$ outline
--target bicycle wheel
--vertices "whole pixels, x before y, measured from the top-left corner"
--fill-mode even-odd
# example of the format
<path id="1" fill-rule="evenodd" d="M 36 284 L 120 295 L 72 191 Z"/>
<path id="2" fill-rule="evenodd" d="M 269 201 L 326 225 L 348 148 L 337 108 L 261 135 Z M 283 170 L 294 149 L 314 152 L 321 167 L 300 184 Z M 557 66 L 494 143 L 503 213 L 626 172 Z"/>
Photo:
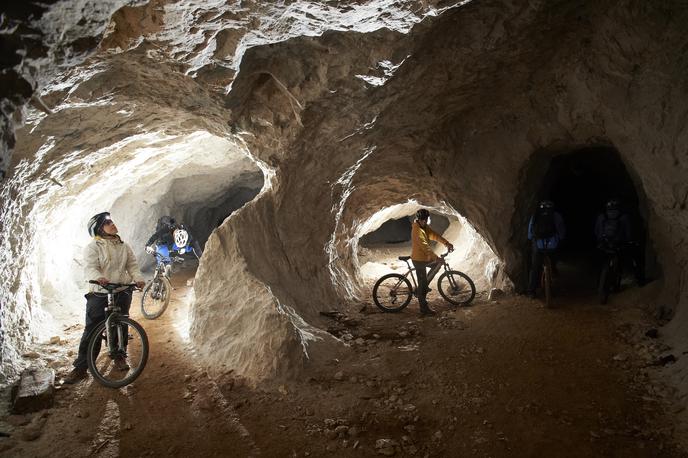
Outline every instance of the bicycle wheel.
<path id="1" fill-rule="evenodd" d="M 106 320 L 99 324 L 90 335 L 87 350 L 87 361 L 89 370 L 92 375 L 100 384 L 112 388 L 120 388 L 133 382 L 143 371 L 148 359 L 149 347 L 147 336 L 142 326 L 128 317 L 118 316 L 111 320 L 111 329 L 106 333 Z M 120 337 L 126 340 L 125 350 L 118 349 Z M 121 367 L 123 361 L 129 368 Z M 120 367 L 114 362 L 118 358 Z"/>
<path id="2" fill-rule="evenodd" d="M 407 306 L 411 301 L 413 294 L 411 284 L 407 278 L 399 274 L 393 273 L 381 277 L 375 284 L 373 290 L 373 298 L 376 305 L 384 312 L 398 312 Z"/>
<path id="3" fill-rule="evenodd" d="M 546 257 L 543 264 L 542 279 L 542 287 L 544 292 L 545 300 L 545 304 L 547 308 L 551 307 L 552 303 L 552 270 L 550 258 Z"/>
<path id="4" fill-rule="evenodd" d="M 160 276 L 152 281 L 144 288 L 141 299 L 141 311 L 144 317 L 148 319 L 155 319 L 162 315 L 169 304 L 171 293 L 171 285 L 168 279 L 164 276 Z"/>
<path id="5" fill-rule="evenodd" d="M 442 297 L 453 305 L 467 305 L 475 298 L 476 290 L 474 283 L 466 274 L 455 270 L 451 270 L 443 273 L 439 278 L 437 284 L 438 290 Z"/>

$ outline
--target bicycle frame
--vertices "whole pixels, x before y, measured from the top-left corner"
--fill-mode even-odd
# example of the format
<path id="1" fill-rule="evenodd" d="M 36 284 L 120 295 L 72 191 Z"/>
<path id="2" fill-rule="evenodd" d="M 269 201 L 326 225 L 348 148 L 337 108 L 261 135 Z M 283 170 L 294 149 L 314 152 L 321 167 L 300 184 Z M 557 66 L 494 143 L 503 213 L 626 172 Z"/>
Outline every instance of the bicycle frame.
<path id="1" fill-rule="evenodd" d="M 118 326 L 112 323 L 120 316 L 129 317 L 129 313 L 122 313 L 121 308 L 115 302 L 115 296 L 116 292 L 112 289 L 108 289 L 107 296 L 107 306 L 105 307 L 106 317 L 104 330 L 109 354 L 112 356 L 115 354 L 120 353 L 126 354 L 125 337 L 128 339 L 128 334 L 125 336 L 125 333 L 124 326 Z M 115 342 L 115 336 L 112 331 L 113 328 L 116 328 L 117 345 Z M 126 289 L 119 292 L 126 292 Z"/>
<path id="2" fill-rule="evenodd" d="M 544 239 L 544 245 L 542 248 L 538 248 L 538 250 L 542 255 L 542 259 L 539 266 L 537 266 L 539 270 L 540 283 L 541 287 L 545 287 L 544 283 L 545 281 L 545 268 L 548 267 L 551 273 L 552 265 L 552 253 L 554 253 L 555 249 L 550 248 L 549 244 L 547 239 Z M 532 268 L 537 268 L 534 265 Z"/>
<path id="3" fill-rule="evenodd" d="M 448 253 L 446 253 L 440 256 L 441 263 L 439 260 L 431 269 L 427 276 L 428 284 L 432 281 L 440 270 L 442 267 L 446 271 L 452 270 L 451 269 L 445 258 Z M 414 275 L 415 270 L 417 269 L 410 264 L 409 260 L 403 261 L 407 264 L 408 270 L 404 275 L 405 278 L 410 278 L 414 291 L 417 290 L 418 286 L 415 273 Z"/>
<path id="4" fill-rule="evenodd" d="M 612 275 L 611 281 L 614 282 L 620 281 L 621 276 L 623 275 L 621 259 L 621 251 L 622 247 L 617 245 L 609 245 L 602 248 L 605 258 L 604 265 L 606 265 Z"/>
<path id="5" fill-rule="evenodd" d="M 163 275 L 170 279 L 171 268 L 172 264 L 176 262 L 183 262 L 183 258 L 176 256 L 165 256 L 157 252 L 152 253 L 156 259 L 156 268 L 154 273 L 153 280 L 155 280 L 158 276 Z"/>
<path id="6" fill-rule="evenodd" d="M 544 269 L 545 266 L 550 266 L 551 268 L 552 261 L 551 254 L 551 250 L 543 250 L 542 253 L 542 260 L 540 268 L 541 272 L 541 276 Z"/>

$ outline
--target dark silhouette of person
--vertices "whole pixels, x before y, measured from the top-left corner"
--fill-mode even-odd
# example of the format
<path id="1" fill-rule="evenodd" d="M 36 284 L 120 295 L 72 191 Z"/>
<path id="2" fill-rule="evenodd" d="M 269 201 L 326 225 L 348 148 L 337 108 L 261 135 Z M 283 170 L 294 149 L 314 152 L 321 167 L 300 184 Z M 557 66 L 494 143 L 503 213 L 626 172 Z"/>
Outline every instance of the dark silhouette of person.
<path id="1" fill-rule="evenodd" d="M 565 238 L 566 232 L 563 218 L 560 213 L 555 210 L 555 206 L 553 202 L 549 200 L 543 200 L 539 204 L 528 225 L 528 240 L 531 241 L 531 263 L 528 284 L 527 293 L 531 298 L 535 297 L 535 293 L 538 285 L 542 269 L 543 257 L 544 253 L 549 253 L 554 272 L 556 264 L 556 252 L 561 241 Z"/>

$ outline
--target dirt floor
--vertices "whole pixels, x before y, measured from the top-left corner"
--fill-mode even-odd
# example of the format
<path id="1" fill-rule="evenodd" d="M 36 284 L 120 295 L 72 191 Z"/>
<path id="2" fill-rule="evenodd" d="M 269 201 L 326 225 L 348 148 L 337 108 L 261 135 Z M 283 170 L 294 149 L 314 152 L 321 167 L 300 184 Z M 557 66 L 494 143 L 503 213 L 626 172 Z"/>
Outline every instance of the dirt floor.
<path id="1" fill-rule="evenodd" d="M 680 411 L 672 390 L 657 382 L 668 347 L 644 333 L 658 326 L 644 311 L 641 294 L 651 294 L 652 284 L 639 293 L 631 289 L 615 296 L 609 306 L 599 306 L 593 297 L 560 298 L 555 309 L 545 309 L 540 301 L 510 295 L 489 302 L 482 293 L 470 307 L 450 309 L 434 291 L 429 298 L 439 315 L 422 319 L 415 301 L 400 314 L 381 314 L 372 303 L 353 305 L 351 314 L 334 313 L 322 319 L 330 321 L 329 330 L 352 346 L 346 360 L 332 360 L 308 369 L 300 381 L 252 388 L 228 373 L 213 382 L 194 362 L 193 350 L 178 327 L 184 320 L 192 271 L 174 274 L 174 298 L 167 312 L 156 321 L 146 321 L 140 315 L 135 297 L 131 315 L 145 325 L 152 346 L 147 369 L 133 385 L 119 390 L 103 388 L 90 379 L 74 387 L 60 386 L 54 408 L 26 416 L 5 415 L 0 422 L 0 455 L 28 457 L 245 456 L 294 457 L 298 456 L 537 457 L 688 457 L 679 444 L 674 425 Z M 36 349 L 37 359 L 58 368 L 58 374 L 65 374 L 81 329 L 67 330 L 61 344 L 43 345 Z"/>

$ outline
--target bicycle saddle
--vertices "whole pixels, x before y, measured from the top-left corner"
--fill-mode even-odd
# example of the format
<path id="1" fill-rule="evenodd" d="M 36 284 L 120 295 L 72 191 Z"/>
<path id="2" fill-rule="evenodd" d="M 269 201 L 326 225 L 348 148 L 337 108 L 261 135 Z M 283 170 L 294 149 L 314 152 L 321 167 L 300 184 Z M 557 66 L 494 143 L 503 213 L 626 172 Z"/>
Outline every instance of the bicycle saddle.
<path id="1" fill-rule="evenodd" d="M 399 256 L 398 259 L 402 261 L 406 261 L 412 258 L 410 257 L 412 256 Z"/>

